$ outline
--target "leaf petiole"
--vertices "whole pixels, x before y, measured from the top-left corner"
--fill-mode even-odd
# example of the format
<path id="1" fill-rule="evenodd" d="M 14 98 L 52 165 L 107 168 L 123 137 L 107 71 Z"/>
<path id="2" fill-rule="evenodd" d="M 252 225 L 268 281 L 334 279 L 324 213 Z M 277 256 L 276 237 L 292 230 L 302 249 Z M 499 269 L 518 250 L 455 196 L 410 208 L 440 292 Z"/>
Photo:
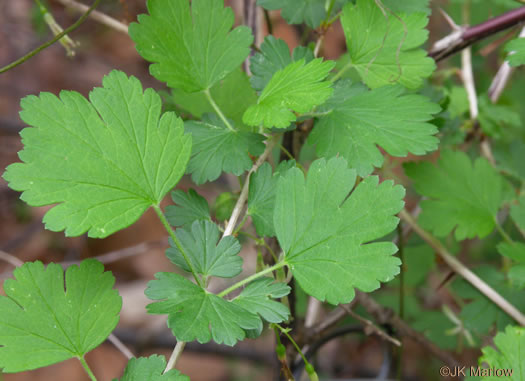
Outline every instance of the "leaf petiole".
<path id="1" fill-rule="evenodd" d="M 208 101 L 215 111 L 219 117 L 223 122 L 228 129 L 234 132 L 236 131 L 229 122 L 217 104 L 216 104 L 211 95 L 209 88 L 203 91 Z"/>
<path id="2" fill-rule="evenodd" d="M 234 284 L 228 288 L 216 295 L 222 298 L 233 291 L 267 274 L 284 267 L 287 266 L 287 261 L 283 260 L 274 265 L 252 275 Z"/>
<path id="3" fill-rule="evenodd" d="M 158 205 L 153 205 L 153 208 L 157 214 L 161 222 L 168 233 L 177 247 L 177 248 L 182 255 L 190 270 L 198 286 L 204 289 L 205 287 L 203 284 L 187 254 L 172 228 Z"/>
<path id="4" fill-rule="evenodd" d="M 89 367 L 86 361 L 83 356 L 78 358 L 82 365 L 84 369 L 89 376 L 92 381 L 97 381 L 97 380 L 91 369 Z"/>

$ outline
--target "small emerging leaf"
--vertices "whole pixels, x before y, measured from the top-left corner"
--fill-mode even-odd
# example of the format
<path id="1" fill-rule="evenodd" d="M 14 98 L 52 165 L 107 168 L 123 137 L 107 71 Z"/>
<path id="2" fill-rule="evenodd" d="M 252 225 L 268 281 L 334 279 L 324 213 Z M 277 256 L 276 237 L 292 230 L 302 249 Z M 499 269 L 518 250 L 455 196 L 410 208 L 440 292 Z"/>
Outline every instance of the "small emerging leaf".
<path id="1" fill-rule="evenodd" d="M 285 41 L 276 38 L 270 35 L 266 37 L 260 47 L 261 52 L 254 55 L 250 60 L 250 69 L 253 75 L 250 79 L 251 84 L 254 89 L 258 91 L 262 91 L 276 72 L 284 68 L 293 62 L 297 61 L 304 58 L 306 63 L 310 62 L 314 57 L 313 52 L 307 48 L 299 46 L 294 49 L 291 57 L 289 48 Z"/>
<path id="2" fill-rule="evenodd" d="M 261 93 L 256 105 L 249 106 L 242 119 L 246 124 L 254 126 L 262 125 L 266 127 L 286 128 L 292 122 L 296 120 L 296 116 L 292 111 L 303 113 L 309 112 L 316 106 L 321 104 L 331 96 L 332 92 L 331 83 L 324 80 L 335 64 L 332 60 L 324 62 L 320 59 L 315 59 L 305 64 L 305 60 L 301 59 L 288 65 L 283 69 L 276 72 Z"/>
<path id="3" fill-rule="evenodd" d="M 166 212 L 165 214 L 167 219 L 172 226 L 191 226 L 194 221 L 202 221 L 211 220 L 210 215 L 209 206 L 206 200 L 193 189 L 189 189 L 187 193 L 181 190 L 176 190 L 171 193 L 172 200 L 177 205 L 170 205 L 166 207 Z"/>
<path id="4" fill-rule="evenodd" d="M 245 171 L 251 168 L 253 163 L 249 155 L 259 156 L 264 150 L 264 135 L 243 131 L 231 130 L 225 126 L 223 122 L 215 115 L 209 114 L 202 122 L 192 121 L 185 122 L 185 127 L 187 132 L 191 133 L 193 140 L 192 156 L 188 168 L 188 172 L 192 174 L 192 180 L 197 184 L 201 184 L 207 181 L 212 181 L 217 179 L 223 171 L 237 175 L 241 175 Z"/>
<path id="5" fill-rule="evenodd" d="M 279 302 L 272 300 L 272 298 L 280 298 L 288 295 L 291 289 L 286 284 L 274 282 L 273 278 L 260 278 L 250 283 L 232 302 L 242 307 L 247 310 L 258 314 L 266 321 L 272 323 L 279 323 L 288 319 L 290 314 L 289 308 Z"/>
<path id="6" fill-rule="evenodd" d="M 5 296 L 0 296 L 0 367 L 7 373 L 19 372 L 46 366 L 75 357 L 80 358 L 103 342 L 113 330 L 118 322 L 122 301 L 116 290 L 112 289 L 115 280 L 110 272 L 105 272 L 102 264 L 95 260 L 90 259 L 83 261 L 79 266 L 73 265 L 66 270 L 64 283 L 64 271 L 60 265 L 51 263 L 45 268 L 41 262 L 27 263 L 13 271 L 15 279 L 7 279 L 4 284 Z"/>
<path id="7" fill-rule="evenodd" d="M 178 370 L 172 369 L 165 373 L 163 373 L 166 366 L 166 361 L 163 356 L 153 355 L 147 358 L 142 357 L 130 359 L 126 367 L 124 374 L 120 380 L 121 381 L 190 381 L 189 377 L 181 374 Z"/>
<path id="8" fill-rule="evenodd" d="M 258 5 L 268 10 L 276 10 L 282 8 L 281 15 L 286 21 L 289 24 L 298 24 L 305 23 L 312 28 L 317 28 L 326 16 L 325 0 L 257 0 L 257 5 Z"/>
<path id="9" fill-rule="evenodd" d="M 210 221 L 195 221 L 190 227 L 177 229 L 175 233 L 194 268 L 197 273 L 206 277 L 211 276 L 230 278 L 239 274 L 242 270 L 242 259 L 238 254 L 241 248 L 236 238 L 232 236 L 227 236 L 219 239 L 220 234 L 217 225 Z M 170 244 L 171 248 L 166 251 L 167 256 L 173 263 L 189 272 L 190 269 L 184 258 L 171 238 L 170 238 Z"/>

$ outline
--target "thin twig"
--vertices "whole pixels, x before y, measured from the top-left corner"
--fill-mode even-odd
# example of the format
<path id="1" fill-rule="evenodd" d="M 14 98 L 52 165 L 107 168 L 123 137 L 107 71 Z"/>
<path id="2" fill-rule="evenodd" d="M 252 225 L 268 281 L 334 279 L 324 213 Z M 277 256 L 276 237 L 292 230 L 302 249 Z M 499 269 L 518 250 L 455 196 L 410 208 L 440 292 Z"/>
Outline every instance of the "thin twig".
<path id="1" fill-rule="evenodd" d="M 271 153 L 273 148 L 277 142 L 277 136 L 269 140 L 267 143 L 266 149 L 263 153 L 257 160 L 248 173 L 240 195 L 235 205 L 231 216 L 228 222 L 224 232 L 223 237 L 231 235 L 239 218 L 244 207 L 244 205 L 248 197 L 250 178 L 251 174 L 257 170 L 266 160 Z"/>
<path id="2" fill-rule="evenodd" d="M 177 341 L 177 342 L 165 368 L 164 373 L 165 373 L 174 368 L 176 363 L 178 359 L 182 353 L 186 344 L 186 342 L 181 341 Z"/>
<path id="3" fill-rule="evenodd" d="M 94 20 L 111 28 L 115 30 L 123 33 L 128 34 L 128 25 L 125 24 L 116 19 L 101 12 L 96 10 L 91 12 L 89 16 Z M 66 7 L 78 12 L 83 13 L 87 11 L 90 8 L 84 4 L 78 2 L 73 0 L 55 0 L 57 1 Z"/>
<path id="4" fill-rule="evenodd" d="M 506 86 L 515 68 L 510 66 L 506 59 L 502 65 L 501 65 L 488 90 L 489 96 L 492 102 L 495 103 L 497 102 L 503 90 Z M 519 38 L 525 38 L 525 27 L 520 30 Z M 514 52 L 510 52 L 509 55 L 514 54 Z"/>
<path id="5" fill-rule="evenodd" d="M 111 333 L 108 338 L 108 342 L 109 341 L 125 356 L 128 360 L 136 356 L 134 356 L 134 355 L 128 347 L 116 336 L 112 333 Z"/>
<path id="6" fill-rule="evenodd" d="M 435 43 L 428 55 L 438 61 L 442 60 L 460 51 L 476 42 L 509 28 L 513 27 L 525 20 L 525 6 L 524 6 L 505 13 L 475 26 L 469 27 L 461 27 L 461 30 L 455 30 L 450 34 Z"/>
<path id="7" fill-rule="evenodd" d="M 469 105 L 470 115 L 471 120 L 475 121 L 479 115 L 479 111 L 474 79 L 472 68 L 472 58 L 471 49 L 472 48 L 468 47 L 461 51 L 461 60 L 462 64 L 461 75 L 468 98 Z"/>
<path id="8" fill-rule="evenodd" d="M 91 12 L 97 7 L 101 0 L 95 0 L 85 13 L 73 24 L 62 32 L 58 34 L 52 39 L 33 50 L 22 57 L 11 63 L 1 68 L 0 69 L 0 74 L 5 72 L 23 63 L 40 52 L 53 44 L 58 41 L 63 37 L 70 33 L 81 25 L 88 17 Z"/>
<path id="9" fill-rule="evenodd" d="M 401 346 L 401 342 L 398 340 L 390 336 L 371 321 L 359 315 L 342 303 L 339 307 L 341 308 L 349 315 L 360 322 L 364 327 L 364 331 L 367 335 L 374 334 L 387 341 L 397 346 Z"/>
<path id="10" fill-rule="evenodd" d="M 379 324 L 389 324 L 395 328 L 397 334 L 401 337 L 407 337 L 417 342 L 445 364 L 451 367 L 455 367 L 459 366 L 458 361 L 451 355 L 437 346 L 423 335 L 412 328 L 402 319 L 398 316 L 390 309 L 384 307 L 375 301 L 372 297 L 365 293 L 358 291 L 356 293 L 356 297 L 358 301 L 365 309 Z"/>
<path id="11" fill-rule="evenodd" d="M 6 252 L 2 250 L 0 250 L 0 260 L 2 260 L 16 267 L 19 267 L 23 265 L 25 263 L 24 262 L 13 255 Z"/>
<path id="12" fill-rule="evenodd" d="M 450 268 L 470 283 L 484 295 L 522 326 L 525 326 L 525 316 L 491 287 L 447 251 L 440 241 L 421 228 L 407 211 L 404 208 L 399 214 L 400 218 L 412 227 L 415 232 L 432 247 Z"/>

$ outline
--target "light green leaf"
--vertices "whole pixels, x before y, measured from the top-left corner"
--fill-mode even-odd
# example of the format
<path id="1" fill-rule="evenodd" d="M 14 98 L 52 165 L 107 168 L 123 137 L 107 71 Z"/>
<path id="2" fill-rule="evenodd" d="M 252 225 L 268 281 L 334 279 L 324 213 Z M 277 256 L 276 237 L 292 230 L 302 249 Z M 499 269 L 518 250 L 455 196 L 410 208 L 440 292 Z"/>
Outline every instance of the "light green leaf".
<path id="1" fill-rule="evenodd" d="M 507 242 L 502 242 L 497 245 L 497 249 L 500 254 L 507 257 L 519 262 L 525 262 L 525 244 L 520 242 L 515 242 L 511 243 Z"/>
<path id="2" fill-rule="evenodd" d="M 181 374 L 178 370 L 172 369 L 165 373 L 163 373 L 166 366 L 166 361 L 163 356 L 153 355 L 146 358 L 143 357 L 130 359 L 127 365 L 123 376 L 119 381 L 190 381 L 189 377 Z"/>
<path id="3" fill-rule="evenodd" d="M 406 87 L 413 89 L 418 88 L 422 85 L 423 79 L 431 75 L 435 68 L 435 63 L 420 46 L 428 39 L 428 32 L 424 29 L 428 22 L 428 16 L 422 13 L 412 13 L 408 14 L 398 13 L 396 18 L 388 11 L 385 15 L 381 9 L 374 1 L 366 0 L 357 0 L 356 4 L 348 3 L 343 9 L 341 20 L 347 42 L 347 46 L 351 59 L 351 64 L 359 73 L 364 82 L 371 88 L 375 88 L 394 83 L 399 83 Z"/>
<path id="4" fill-rule="evenodd" d="M 503 181 L 501 177 L 485 158 L 478 158 L 473 164 L 465 153 L 460 152 L 444 151 L 436 167 L 429 162 L 409 163 L 405 165 L 405 172 L 413 181 L 416 191 L 422 195 L 429 198 L 421 202 L 422 212 L 418 220 L 424 228 L 432 230 L 436 235 L 443 237 L 447 235 L 455 228 L 455 238 L 461 240 L 477 236 L 481 238 L 491 233 L 495 225 L 495 218 L 503 197 L 502 191 Z"/>
<path id="5" fill-rule="evenodd" d="M 511 205 L 510 209 L 510 213 L 511 217 L 517 225 L 521 230 L 525 230 L 525 196 L 521 196 L 518 204 L 515 204 Z"/>
<path id="6" fill-rule="evenodd" d="M 275 236 L 273 224 L 273 213 L 275 201 L 275 195 L 278 176 L 273 176 L 271 167 L 268 163 L 264 163 L 256 172 L 251 175 L 249 187 L 248 204 L 247 213 L 251 216 L 257 232 L 258 236 Z"/>
<path id="7" fill-rule="evenodd" d="M 432 116 L 440 111 L 440 107 L 424 96 L 413 94 L 405 94 L 402 86 L 387 86 L 369 91 L 362 85 L 351 85 L 348 80 L 337 84 L 333 96 L 322 108 L 327 114 L 318 120 L 308 140 L 310 144 L 316 144 L 316 151 L 319 156 L 342 156 L 348 161 L 350 168 L 355 168 L 359 176 L 365 176 L 371 173 L 375 167 L 382 167 L 384 157 L 378 145 L 391 155 L 405 158 L 409 153 L 421 155 L 436 149 L 439 141 L 434 135 L 438 129 L 428 122 Z"/>
<path id="8" fill-rule="evenodd" d="M 67 269 L 64 283 L 64 271 L 60 265 L 51 263 L 45 268 L 41 262 L 27 263 L 14 270 L 14 279 L 7 279 L 4 284 L 5 296 L 0 296 L 0 367 L 6 373 L 20 372 L 46 366 L 75 357 L 80 358 L 103 342 L 113 330 L 118 322 L 122 301 L 116 290 L 112 289 L 115 280 L 110 272 L 105 272 L 102 264 L 95 260 L 89 259 Z"/>
<path id="9" fill-rule="evenodd" d="M 395 13 L 399 12 L 410 13 L 424 13 L 428 15 L 432 12 L 429 7 L 429 0 L 405 0 L 401 1 L 397 0 L 382 0 L 382 4 L 386 7 L 388 11 L 395 12 Z"/>
<path id="10" fill-rule="evenodd" d="M 178 274 L 172 273 L 156 273 L 157 280 L 150 281 L 145 292 L 148 297 L 153 300 L 162 300 L 147 306 L 148 312 L 154 314 L 168 314 L 168 325 L 177 340 L 189 342 L 196 340 L 201 343 L 206 343 L 213 339 L 218 344 L 223 343 L 230 346 L 235 345 L 237 341 L 242 340 L 247 336 L 245 330 L 256 330 L 261 324 L 258 315 L 206 291 Z"/>
<path id="11" fill-rule="evenodd" d="M 59 98 L 49 93 L 41 93 L 39 97 L 29 96 L 22 100 L 21 118 L 35 128 L 25 128 L 21 134 L 25 148 L 18 154 L 23 162 L 10 165 L 4 176 L 13 190 L 24 191 L 21 198 L 32 206 L 58 204 L 45 214 L 44 221 L 47 228 L 54 231 L 66 230 L 67 236 L 78 236 L 87 231 L 90 237 L 99 238 L 105 237 L 134 223 L 148 207 L 159 204 L 167 192 L 175 186 L 185 171 L 191 148 L 191 136 L 184 135 L 183 122 L 173 113 L 165 113 L 161 118 L 161 99 L 153 89 L 143 91 L 140 82 L 134 77 L 128 78 L 123 72 L 113 71 L 103 79 L 103 88 L 95 88 L 90 95 L 90 102 L 77 92 L 62 91 Z"/>
<path id="12" fill-rule="evenodd" d="M 525 288 L 525 263 L 521 263 L 511 267 L 508 272 L 508 277 L 512 284 L 514 286 L 519 289 L 521 289 Z"/>
<path id="13" fill-rule="evenodd" d="M 304 58 L 306 63 L 310 62 L 314 57 L 313 52 L 307 48 L 299 46 L 294 49 L 291 57 L 289 48 L 285 41 L 281 40 L 269 35 L 264 40 L 260 47 L 261 52 L 254 55 L 250 60 L 250 69 L 253 75 L 250 79 L 250 83 L 255 90 L 262 91 L 276 72 L 284 68 L 291 63 Z"/>
<path id="14" fill-rule="evenodd" d="M 480 364 L 486 363 L 490 368 L 504 370 L 508 372 L 507 374 L 490 375 L 488 368 L 485 373 L 481 373 L 483 381 L 497 381 L 503 379 L 511 381 L 523 381 L 525 378 L 525 356 L 522 355 L 525 351 L 525 329 L 521 327 L 507 326 L 504 332 L 499 332 L 494 339 L 495 348 L 488 346 L 482 349 L 483 354 L 479 360 Z"/>
<path id="15" fill-rule="evenodd" d="M 223 0 L 195 0 L 191 2 L 191 13 L 189 1 L 147 0 L 149 15 L 138 15 L 138 23 L 132 23 L 129 28 L 129 34 L 135 42 L 139 54 L 147 60 L 154 63 L 150 66 L 150 73 L 159 80 L 167 83 L 170 87 L 179 88 L 187 92 L 195 92 L 208 89 L 238 67 L 249 54 L 253 37 L 249 28 L 245 26 L 238 27 L 230 32 L 234 22 L 234 14 L 231 8 L 224 8 Z"/>
<path id="16" fill-rule="evenodd" d="M 290 291 L 290 287 L 283 283 L 274 282 L 274 279 L 265 277 L 256 280 L 250 283 L 232 302 L 247 310 L 258 314 L 266 321 L 272 323 L 279 323 L 288 319 L 290 314 L 288 307 L 281 303 L 271 299 L 274 298 L 280 298 L 288 295 Z"/>
<path id="17" fill-rule="evenodd" d="M 525 144 L 521 139 L 516 139 L 509 144 L 505 142 L 495 142 L 493 149 L 494 156 L 498 167 L 499 168 L 512 176 L 522 181 L 525 181 L 525 167 L 523 164 L 523 159 L 525 156 Z M 524 221 L 524 227 L 525 225 L 525 219 Z"/>
<path id="18" fill-rule="evenodd" d="M 197 184 L 201 184 L 207 181 L 212 181 L 217 179 L 223 171 L 239 176 L 253 165 L 250 155 L 259 156 L 264 150 L 265 146 L 263 142 L 265 138 L 263 135 L 245 131 L 229 130 L 224 124 L 216 115 L 209 114 L 201 122 L 189 121 L 184 124 L 187 132 L 191 133 L 193 139 L 193 143 L 191 159 L 188 168 L 188 172 L 192 174 L 192 180 Z"/>
<path id="19" fill-rule="evenodd" d="M 458 279 L 453 284 L 453 290 L 461 297 L 469 301 L 461 310 L 460 317 L 464 325 L 467 329 L 476 331 L 480 335 L 488 333 L 494 324 L 501 330 L 508 324 L 512 323 L 512 319 L 496 305 L 484 295 L 471 285 L 462 279 Z M 523 292 L 514 286 L 510 285 L 504 274 L 497 268 L 486 265 L 476 268 L 474 271 L 477 275 L 495 290 L 504 298 L 521 311 L 525 307 L 525 301 L 523 297 Z"/>
<path id="20" fill-rule="evenodd" d="M 334 65 L 333 61 L 324 62 L 320 59 L 315 59 L 306 64 L 304 58 L 288 65 L 283 69 L 276 72 L 263 90 L 256 105 L 249 106 L 243 117 L 244 123 L 254 126 L 262 125 L 266 127 L 286 128 L 292 122 L 296 120 L 296 116 L 292 111 L 303 113 L 309 112 L 316 106 L 321 104 L 329 98 L 332 93 L 331 83 L 324 80 Z"/>
<path id="21" fill-rule="evenodd" d="M 232 213 L 236 203 L 239 197 L 239 193 L 228 192 L 224 192 L 217 196 L 214 206 L 215 214 L 215 218 L 219 221 L 224 221 L 229 219 Z"/>
<path id="22" fill-rule="evenodd" d="M 219 240 L 219 229 L 212 221 L 195 221 L 190 227 L 177 229 L 175 233 L 191 262 L 196 272 L 206 277 L 211 276 L 230 278 L 239 274 L 242 270 L 242 259 L 238 254 L 240 251 L 240 245 L 236 238 L 232 236 L 226 236 Z M 170 247 L 166 252 L 167 256 L 173 263 L 189 272 L 190 269 L 184 258 L 172 240 L 170 238 Z"/>
<path id="23" fill-rule="evenodd" d="M 174 190 L 171 194 L 172 200 L 177 205 L 167 205 L 165 214 L 168 221 L 172 226 L 188 226 L 192 225 L 194 221 L 204 221 L 209 220 L 211 222 L 209 206 L 205 198 L 201 197 L 194 189 L 189 189 L 187 193 L 181 190 Z"/>
<path id="24" fill-rule="evenodd" d="M 507 57 L 507 61 L 509 62 L 510 66 L 517 66 L 525 64 L 525 38 L 521 37 L 510 41 L 505 47 L 505 51 L 510 53 Z"/>
<path id="25" fill-rule="evenodd" d="M 374 176 L 364 179 L 347 198 L 356 178 L 355 170 L 348 169 L 347 162 L 342 158 L 333 158 L 328 161 L 321 159 L 314 161 L 310 167 L 306 181 L 301 170 L 294 168 L 288 170 L 278 181 L 274 220 L 274 225 L 280 245 L 285 254 L 285 259 L 292 271 L 295 278 L 304 291 L 322 301 L 326 300 L 331 304 L 348 303 L 354 296 L 354 287 L 366 292 L 373 291 L 379 287 L 379 281 L 390 281 L 399 271 L 399 259 L 392 256 L 397 250 L 392 242 L 373 242 L 392 231 L 397 226 L 398 220 L 394 215 L 403 207 L 404 189 L 400 186 L 394 186 L 392 181 L 386 181 L 378 185 L 378 178 Z"/>
<path id="26" fill-rule="evenodd" d="M 210 90 L 211 96 L 226 117 L 234 121 L 237 126 L 241 129 L 248 129 L 242 122 L 242 117 L 246 109 L 257 101 L 257 95 L 251 86 L 247 76 L 242 70 L 238 69 L 233 71 L 224 78 L 213 85 Z M 172 89 L 172 101 L 184 110 L 198 118 L 202 118 L 204 114 L 216 112 L 210 104 L 204 92 L 191 93 L 178 89 Z"/>
<path id="27" fill-rule="evenodd" d="M 269 10 L 276 10 L 282 8 L 281 15 L 286 21 L 289 24 L 298 24 L 305 23 L 312 28 L 317 28 L 326 16 L 325 0 L 257 0 L 257 5 Z"/>
<path id="28" fill-rule="evenodd" d="M 479 96 L 478 102 L 480 111 L 478 118 L 483 131 L 488 135 L 500 140 L 504 133 L 504 129 L 508 129 L 511 127 L 520 128 L 522 124 L 521 121 L 520 114 L 511 107 L 507 105 L 492 104 L 487 95 Z"/>

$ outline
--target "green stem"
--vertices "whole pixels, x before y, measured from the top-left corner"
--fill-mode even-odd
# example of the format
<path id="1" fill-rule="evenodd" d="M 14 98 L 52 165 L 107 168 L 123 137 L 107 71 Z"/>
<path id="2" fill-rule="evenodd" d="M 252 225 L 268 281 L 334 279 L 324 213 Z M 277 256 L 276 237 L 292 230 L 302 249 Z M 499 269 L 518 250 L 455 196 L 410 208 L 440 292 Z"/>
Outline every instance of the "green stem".
<path id="1" fill-rule="evenodd" d="M 330 0 L 330 3 L 327 9 L 326 15 L 325 19 L 323 23 L 327 23 L 330 18 L 331 13 L 335 4 L 335 0 Z"/>
<path id="2" fill-rule="evenodd" d="M 496 229 L 500 234 L 504 240 L 508 243 L 512 245 L 514 245 L 514 241 L 511 238 L 504 230 L 495 218 L 495 223 Z"/>
<path id="3" fill-rule="evenodd" d="M 403 230 L 402 226 L 402 222 L 400 221 L 397 227 L 399 255 L 401 262 L 400 274 L 399 309 L 399 317 L 404 320 L 405 304 L 405 271 L 404 244 Z M 397 348 L 398 352 L 397 363 L 397 379 L 401 381 L 402 380 L 403 364 L 403 345 Z"/>
<path id="4" fill-rule="evenodd" d="M 273 27 L 270 15 L 269 16 L 269 11 L 265 9 L 263 9 L 265 20 L 267 27 L 269 36 L 273 34 Z"/>
<path id="5" fill-rule="evenodd" d="M 353 66 L 352 62 L 350 62 L 346 64 L 336 75 L 329 79 L 331 82 L 335 82 L 348 70 Z"/>
<path id="6" fill-rule="evenodd" d="M 208 101 L 216 113 L 226 126 L 229 130 L 234 131 L 236 130 L 231 126 L 231 125 L 224 115 L 219 107 L 215 102 L 212 97 L 209 89 L 205 89 L 204 93 Z"/>
<path id="7" fill-rule="evenodd" d="M 163 213 L 158 205 L 153 205 L 153 208 L 157 214 L 161 222 L 168 233 L 177 247 L 177 248 L 182 255 L 190 270 L 196 282 L 201 288 L 205 288 L 194 267 L 191 261 L 187 255 L 185 250 L 179 240 Z"/>
<path id="8" fill-rule="evenodd" d="M 288 339 L 292 344 L 296 350 L 300 355 L 305 365 L 305 368 L 311 380 L 316 379 L 318 380 L 317 376 L 313 367 L 308 361 L 304 355 L 302 351 L 298 345 L 288 332 L 288 330 L 283 328 L 279 325 L 277 324 L 273 324 L 273 326 L 278 328 Z M 315 374 L 314 378 L 312 378 L 313 374 Z"/>
<path id="9" fill-rule="evenodd" d="M 97 7 L 101 0 L 95 0 L 88 10 L 72 25 L 64 30 L 64 31 L 56 35 L 54 38 L 38 47 L 10 64 L 0 68 L 0 74 L 5 72 L 23 63 L 46 48 L 50 46 L 61 39 L 65 36 L 70 33 L 81 25 L 88 17 L 91 12 Z"/>
<path id="10" fill-rule="evenodd" d="M 245 214 L 243 218 L 237 227 L 232 234 L 233 236 L 237 235 L 242 228 L 246 222 L 248 217 L 248 214 Z"/>
<path id="11" fill-rule="evenodd" d="M 231 292 L 249 283 L 254 280 L 283 267 L 287 265 L 286 261 L 284 260 L 279 262 L 274 265 L 252 275 L 236 283 L 218 294 L 217 295 L 222 298 Z"/>
<path id="12" fill-rule="evenodd" d="M 78 358 L 82 365 L 84 369 L 92 381 L 97 381 L 96 377 L 95 376 L 85 360 L 84 357 L 80 357 Z"/>

